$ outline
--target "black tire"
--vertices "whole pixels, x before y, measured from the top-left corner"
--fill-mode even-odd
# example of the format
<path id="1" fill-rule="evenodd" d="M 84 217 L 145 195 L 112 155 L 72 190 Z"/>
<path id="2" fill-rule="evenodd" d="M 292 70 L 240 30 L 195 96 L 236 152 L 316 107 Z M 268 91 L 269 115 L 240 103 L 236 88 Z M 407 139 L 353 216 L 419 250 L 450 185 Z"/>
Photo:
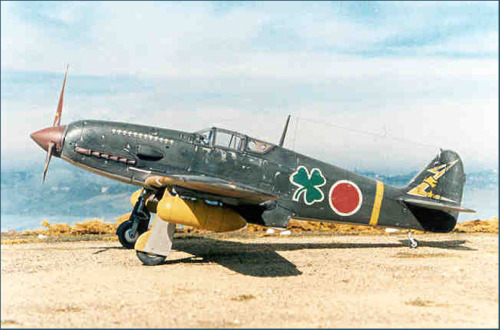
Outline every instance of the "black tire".
<path id="1" fill-rule="evenodd" d="M 164 256 L 157 255 L 139 251 L 136 251 L 137 256 L 145 266 L 155 266 L 164 263 L 166 257 Z"/>
<path id="2" fill-rule="evenodd" d="M 123 222 L 117 229 L 116 233 L 118 237 L 119 241 L 124 248 L 129 249 L 133 249 L 136 241 L 140 234 L 139 231 L 134 238 L 130 236 L 130 231 L 132 227 L 133 223 L 131 220 L 126 220 L 128 221 Z"/>

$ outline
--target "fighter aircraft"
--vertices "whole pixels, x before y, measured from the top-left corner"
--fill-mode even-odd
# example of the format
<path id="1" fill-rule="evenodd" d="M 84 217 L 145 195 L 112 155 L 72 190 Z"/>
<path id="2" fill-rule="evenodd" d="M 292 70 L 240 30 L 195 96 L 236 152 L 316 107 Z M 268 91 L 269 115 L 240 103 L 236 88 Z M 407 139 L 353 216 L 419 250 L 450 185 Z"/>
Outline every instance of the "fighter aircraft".
<path id="1" fill-rule="evenodd" d="M 176 223 L 219 232 L 232 231 L 244 228 L 248 223 L 277 228 L 285 228 L 291 218 L 302 220 L 340 222 L 353 224 L 407 229 L 412 248 L 419 244 L 411 235 L 411 229 L 442 233 L 451 231 L 456 224 L 459 212 L 475 212 L 461 206 L 462 192 L 465 181 L 464 166 L 458 154 L 450 150 L 441 150 L 435 158 L 403 188 L 397 188 L 295 152 L 283 147 L 290 116 L 277 145 L 230 130 L 214 127 L 195 132 L 190 132 L 117 122 L 89 120 L 76 121 L 64 126 L 60 125 L 67 74 L 67 67 L 53 126 L 31 133 L 31 138 L 47 152 L 41 183 L 45 180 L 51 156 L 58 157 L 78 167 L 109 178 L 141 187 L 131 198 L 133 209 L 129 220 L 121 224 L 116 232 L 123 247 L 135 249 L 139 259 L 146 265 L 161 264 L 170 253 Z M 150 225 L 150 213 L 157 213 L 154 222 Z"/>

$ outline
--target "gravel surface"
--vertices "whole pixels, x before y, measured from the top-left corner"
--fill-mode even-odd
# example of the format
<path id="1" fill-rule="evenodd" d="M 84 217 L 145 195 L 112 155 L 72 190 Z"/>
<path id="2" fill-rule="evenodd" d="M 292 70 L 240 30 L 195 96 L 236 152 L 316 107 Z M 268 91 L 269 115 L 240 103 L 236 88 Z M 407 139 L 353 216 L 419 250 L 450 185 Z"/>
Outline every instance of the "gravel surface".
<path id="1" fill-rule="evenodd" d="M 279 236 L 223 239 L 211 236 L 177 240 L 166 264 L 154 267 L 142 266 L 134 251 L 122 249 L 117 242 L 98 242 L 40 243 L 1 246 L 1 317 L 2 327 L 312 327 L 489 327 L 498 328 L 498 236 L 491 234 L 456 234 L 436 235 L 427 234 L 417 236 L 422 246 L 415 250 L 408 249 L 405 235 L 377 236 Z"/>

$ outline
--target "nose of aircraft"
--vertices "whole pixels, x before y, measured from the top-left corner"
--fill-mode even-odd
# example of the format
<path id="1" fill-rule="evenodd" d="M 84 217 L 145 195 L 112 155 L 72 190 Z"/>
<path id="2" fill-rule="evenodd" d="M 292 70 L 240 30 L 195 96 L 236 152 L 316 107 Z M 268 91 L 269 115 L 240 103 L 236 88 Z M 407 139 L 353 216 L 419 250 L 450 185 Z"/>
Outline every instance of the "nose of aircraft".
<path id="1" fill-rule="evenodd" d="M 54 143 L 57 151 L 62 151 L 62 144 L 64 136 L 64 133 L 66 126 L 56 126 L 54 127 L 50 127 L 34 132 L 30 136 L 40 147 L 47 151 L 51 142 Z"/>

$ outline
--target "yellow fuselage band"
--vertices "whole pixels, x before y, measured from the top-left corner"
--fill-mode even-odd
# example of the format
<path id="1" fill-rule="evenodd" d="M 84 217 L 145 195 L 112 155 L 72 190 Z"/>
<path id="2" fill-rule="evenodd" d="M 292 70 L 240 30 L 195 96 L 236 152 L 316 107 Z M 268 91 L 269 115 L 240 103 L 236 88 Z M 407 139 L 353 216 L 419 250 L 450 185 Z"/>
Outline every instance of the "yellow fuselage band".
<path id="1" fill-rule="evenodd" d="M 378 181 L 377 180 L 376 187 L 375 199 L 369 224 L 373 226 L 376 226 L 378 222 L 381 207 L 384 191 L 384 185 L 382 182 Z"/>

